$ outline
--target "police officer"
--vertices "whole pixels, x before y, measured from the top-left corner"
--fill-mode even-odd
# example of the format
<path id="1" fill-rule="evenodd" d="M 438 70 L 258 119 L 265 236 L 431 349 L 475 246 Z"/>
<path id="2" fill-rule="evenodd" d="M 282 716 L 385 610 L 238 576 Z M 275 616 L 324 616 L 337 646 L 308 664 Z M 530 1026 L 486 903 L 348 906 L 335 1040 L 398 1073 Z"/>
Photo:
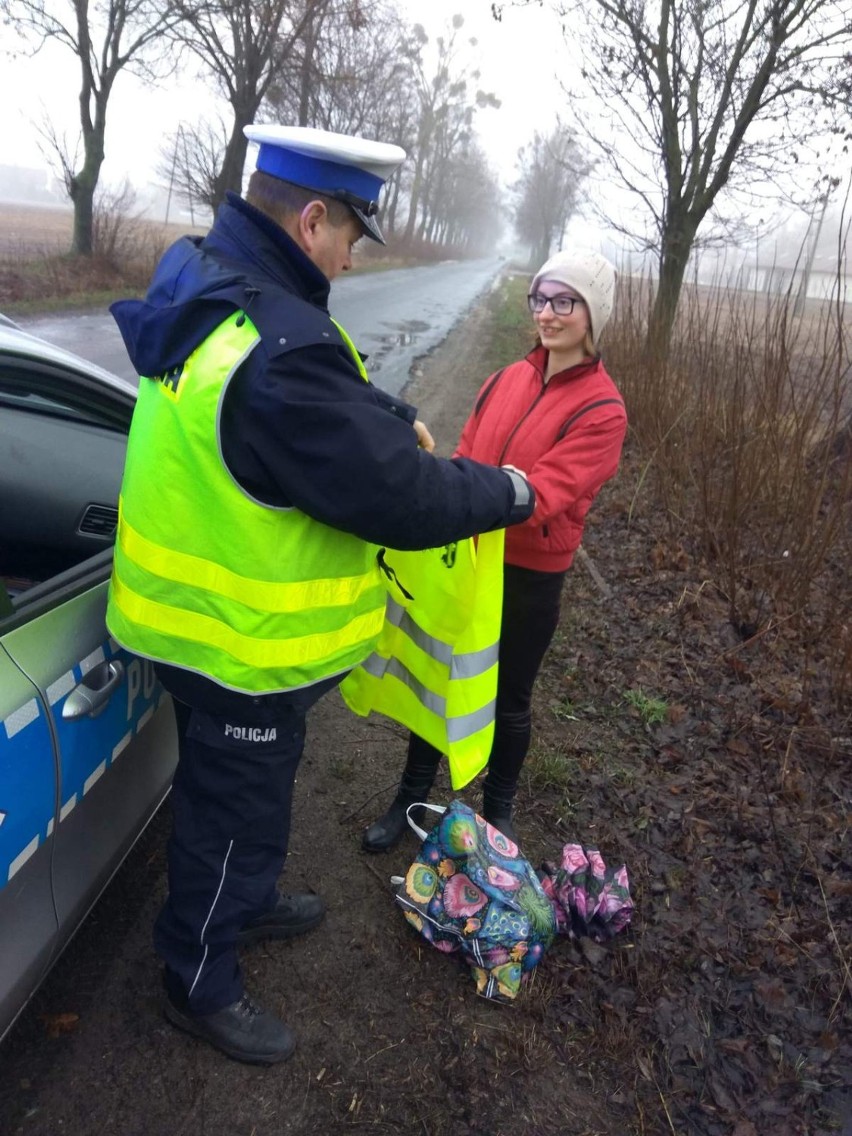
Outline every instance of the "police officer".
<path id="1" fill-rule="evenodd" d="M 237 948 L 261 938 L 285 939 L 308 931 L 322 920 L 325 906 L 317 895 L 283 895 L 276 889 L 287 851 L 292 792 L 310 706 L 373 650 L 385 608 L 380 547 L 424 549 L 525 520 L 535 504 L 529 484 L 516 472 L 432 456 L 430 436 L 412 408 L 379 392 L 368 380 L 361 357 L 328 312 L 330 281 L 351 267 L 352 247 L 362 235 L 384 242 L 376 217 L 379 190 L 406 155 L 395 146 L 303 128 L 250 126 L 245 133 L 260 149 L 245 198 L 229 194 L 206 238 L 182 238 L 163 255 L 144 301 L 122 301 L 111 308 L 141 381 L 130 434 L 107 619 L 112 636 L 126 648 L 154 660 L 161 681 L 174 698 L 180 746 L 172 793 L 173 827 L 168 849 L 169 893 L 155 925 L 155 947 L 164 964 L 165 1014 L 171 1023 L 241 1061 L 269 1064 L 288 1058 L 296 1044 L 291 1029 L 245 993 Z"/>

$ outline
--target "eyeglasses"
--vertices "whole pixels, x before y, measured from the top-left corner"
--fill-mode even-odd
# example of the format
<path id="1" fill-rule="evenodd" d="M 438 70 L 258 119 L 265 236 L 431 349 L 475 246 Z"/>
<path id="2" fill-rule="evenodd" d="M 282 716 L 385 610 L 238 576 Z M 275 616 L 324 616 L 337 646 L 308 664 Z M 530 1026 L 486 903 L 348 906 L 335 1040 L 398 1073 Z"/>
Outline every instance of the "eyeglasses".
<path id="1" fill-rule="evenodd" d="M 554 314 L 561 316 L 571 316 L 576 304 L 583 302 L 581 298 L 565 294 L 561 294 L 551 297 L 545 296 L 540 293 L 530 293 L 528 297 L 528 305 L 531 312 L 538 314 L 544 311 L 545 307 L 549 303 Z"/>

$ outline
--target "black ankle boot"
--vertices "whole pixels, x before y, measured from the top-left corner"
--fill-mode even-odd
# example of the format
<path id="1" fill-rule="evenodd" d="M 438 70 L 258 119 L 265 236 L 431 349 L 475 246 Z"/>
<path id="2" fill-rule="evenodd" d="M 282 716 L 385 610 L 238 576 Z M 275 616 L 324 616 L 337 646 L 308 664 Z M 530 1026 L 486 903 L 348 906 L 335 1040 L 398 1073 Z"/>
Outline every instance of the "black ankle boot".
<path id="1" fill-rule="evenodd" d="M 511 817 L 511 812 L 500 812 L 490 809 L 484 808 L 483 814 L 488 823 L 498 830 L 510 840 L 517 845 L 519 845 L 519 839 L 513 825 Z"/>
<path id="2" fill-rule="evenodd" d="M 512 822 L 512 813 L 514 797 L 514 786 L 503 785 L 497 786 L 490 783 L 487 777 L 483 787 L 483 815 L 486 821 L 517 845 L 519 841 Z"/>
<path id="3" fill-rule="evenodd" d="M 398 844 L 409 829 L 406 810 L 417 798 L 403 799 L 399 793 L 387 811 L 364 831 L 362 838 L 362 848 L 369 852 L 382 852 L 390 850 Z M 422 808 L 412 809 L 412 818 L 418 825 L 422 824 L 424 813 Z"/>
<path id="4" fill-rule="evenodd" d="M 414 733 L 410 734 L 407 759 L 396 796 L 388 810 L 364 831 L 361 845 L 366 852 L 385 852 L 396 846 L 409 829 L 406 810 L 413 803 L 426 801 L 436 775 L 441 758 L 440 752 Z M 423 825 L 424 809 L 412 810 L 412 819 L 419 825 Z"/>

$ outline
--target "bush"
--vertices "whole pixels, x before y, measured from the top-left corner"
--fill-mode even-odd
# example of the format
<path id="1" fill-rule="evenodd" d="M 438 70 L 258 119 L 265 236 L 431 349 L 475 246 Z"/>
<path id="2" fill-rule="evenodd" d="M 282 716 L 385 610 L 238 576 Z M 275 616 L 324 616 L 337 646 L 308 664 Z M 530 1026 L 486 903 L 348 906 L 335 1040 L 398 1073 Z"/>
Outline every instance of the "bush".
<path id="1" fill-rule="evenodd" d="M 646 329 L 651 290 L 647 281 L 625 278 L 606 339 L 605 357 L 627 400 L 632 436 L 640 452 L 643 469 L 633 506 L 658 508 L 669 542 L 687 542 L 706 563 L 709 579 L 727 599 L 731 621 L 746 638 L 792 620 L 809 641 L 832 657 L 835 691 L 850 693 L 852 598 L 845 580 L 852 544 L 849 521 L 852 496 L 849 384 L 850 333 L 842 302 L 810 303 L 802 317 L 793 317 L 793 297 L 696 286 L 685 288 L 668 358 L 648 356 Z"/>
<path id="2" fill-rule="evenodd" d="M 51 210 L 10 206 L 3 209 L 4 224 L 9 219 L 0 248 L 0 310 L 12 315 L 25 314 L 32 309 L 103 305 L 120 295 L 137 294 L 146 289 L 155 265 L 168 243 L 187 230 L 182 226 L 167 226 L 132 214 L 135 201 L 132 191 L 126 188 L 118 192 L 99 195 L 94 214 L 95 252 L 91 257 L 73 256 L 66 251 L 70 247 L 73 215 L 71 210 Z"/>

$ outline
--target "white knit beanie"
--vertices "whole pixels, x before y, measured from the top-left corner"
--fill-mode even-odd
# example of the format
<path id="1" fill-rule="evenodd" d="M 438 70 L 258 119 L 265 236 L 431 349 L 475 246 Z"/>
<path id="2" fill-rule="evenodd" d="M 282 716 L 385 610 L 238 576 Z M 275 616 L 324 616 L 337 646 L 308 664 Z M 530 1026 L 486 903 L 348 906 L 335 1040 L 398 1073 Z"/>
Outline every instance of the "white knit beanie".
<path id="1" fill-rule="evenodd" d="M 535 275 L 529 290 L 534 292 L 542 281 L 548 280 L 563 284 L 575 291 L 586 303 L 589 315 L 592 340 L 597 341 L 612 312 L 616 274 L 613 265 L 599 253 L 562 250 L 558 252 L 545 262 Z"/>

